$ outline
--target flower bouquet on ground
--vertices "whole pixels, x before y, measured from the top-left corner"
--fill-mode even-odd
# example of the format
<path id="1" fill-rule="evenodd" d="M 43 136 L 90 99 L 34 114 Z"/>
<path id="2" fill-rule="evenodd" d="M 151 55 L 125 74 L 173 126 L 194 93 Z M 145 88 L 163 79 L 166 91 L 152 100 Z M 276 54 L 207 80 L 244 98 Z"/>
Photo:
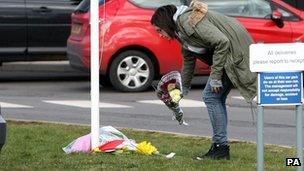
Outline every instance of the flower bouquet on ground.
<path id="1" fill-rule="evenodd" d="M 101 127 L 99 133 L 100 133 L 99 138 L 99 146 L 91 150 L 91 135 L 89 134 L 83 136 L 78 138 L 69 144 L 65 147 L 63 149 L 67 154 L 74 153 L 80 153 L 78 152 L 87 153 L 97 153 L 101 152 L 117 154 L 129 152 L 136 152 L 140 154 L 149 155 L 157 155 L 162 156 L 167 158 L 171 158 L 174 157 L 175 153 L 171 153 L 167 155 L 161 154 L 150 142 L 144 141 L 140 143 L 136 143 L 134 140 L 130 139 L 123 134 L 123 133 L 111 126 L 104 126 L 106 127 Z"/>

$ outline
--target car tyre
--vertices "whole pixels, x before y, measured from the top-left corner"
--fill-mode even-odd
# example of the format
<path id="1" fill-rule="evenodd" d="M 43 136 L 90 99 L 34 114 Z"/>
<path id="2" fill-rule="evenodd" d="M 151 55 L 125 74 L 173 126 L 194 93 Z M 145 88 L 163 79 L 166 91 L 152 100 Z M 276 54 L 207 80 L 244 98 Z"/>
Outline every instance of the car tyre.
<path id="1" fill-rule="evenodd" d="M 155 70 L 152 61 L 149 56 L 144 53 L 140 51 L 134 50 L 130 50 L 121 53 L 114 59 L 110 67 L 110 73 L 109 71 L 110 80 L 114 88 L 121 91 L 130 92 L 144 91 L 150 86 L 154 78 Z"/>

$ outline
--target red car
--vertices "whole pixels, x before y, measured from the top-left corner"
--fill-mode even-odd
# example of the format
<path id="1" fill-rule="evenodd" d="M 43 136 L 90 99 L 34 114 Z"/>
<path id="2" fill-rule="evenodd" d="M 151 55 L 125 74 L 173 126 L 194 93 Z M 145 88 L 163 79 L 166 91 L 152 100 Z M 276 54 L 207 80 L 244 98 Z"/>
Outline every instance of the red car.
<path id="1" fill-rule="evenodd" d="M 182 66 L 181 47 L 177 41 L 169 41 L 160 37 L 150 24 L 150 19 L 156 8 L 163 5 L 170 4 L 181 5 L 181 0 L 100 0 L 100 31 L 101 49 L 100 53 L 102 57 L 100 63 L 101 84 L 105 84 L 109 82 L 117 89 L 123 91 L 142 91 L 149 87 L 154 79 L 156 79 L 172 70 L 180 70 Z M 256 42 L 272 43 L 289 42 L 294 42 L 299 38 L 304 42 L 304 12 L 296 9 L 280 0 L 203 0 L 209 5 L 209 9 L 215 10 L 230 16 L 236 17 L 246 28 Z M 80 69 L 89 70 L 90 66 L 90 53 L 89 4 L 89 0 L 83 0 L 76 10 L 72 15 L 72 27 L 71 34 L 68 40 L 68 48 L 67 53 L 71 66 Z M 210 67 L 203 63 L 198 61 L 196 72 L 197 75 L 208 75 L 210 71 Z M 106 11 L 103 10 L 106 5 Z"/>

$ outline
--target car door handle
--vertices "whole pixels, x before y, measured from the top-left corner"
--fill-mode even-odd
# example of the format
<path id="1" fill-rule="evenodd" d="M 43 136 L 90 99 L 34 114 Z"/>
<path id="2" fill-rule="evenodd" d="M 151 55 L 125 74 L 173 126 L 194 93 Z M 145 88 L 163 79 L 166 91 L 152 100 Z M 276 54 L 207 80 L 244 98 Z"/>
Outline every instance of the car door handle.
<path id="1" fill-rule="evenodd" d="M 44 6 L 39 7 L 41 8 L 33 9 L 34 12 L 39 12 L 44 13 L 53 11 L 49 8 Z"/>

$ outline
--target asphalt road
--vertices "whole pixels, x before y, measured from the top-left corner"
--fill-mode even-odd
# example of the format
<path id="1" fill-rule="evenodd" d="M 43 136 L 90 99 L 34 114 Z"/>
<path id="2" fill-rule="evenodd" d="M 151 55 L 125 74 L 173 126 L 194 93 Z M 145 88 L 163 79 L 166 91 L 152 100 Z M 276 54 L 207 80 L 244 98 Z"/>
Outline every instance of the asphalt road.
<path id="1" fill-rule="evenodd" d="M 65 70 L 47 71 L 44 66 L 44 70 L 29 73 L 21 70 L 2 69 L 0 75 L 0 102 L 2 109 L 2 113 L 5 119 L 29 120 L 42 121 L 59 122 L 90 125 L 90 84 L 86 74 L 76 72 L 69 69 Z M 179 126 L 176 121 L 171 120 L 172 113 L 163 105 L 158 101 L 153 90 L 151 89 L 145 92 L 137 93 L 125 93 L 119 92 L 111 88 L 100 88 L 100 121 L 101 125 L 111 125 L 117 127 L 124 127 L 172 132 L 203 136 L 211 136 L 211 128 L 207 111 L 205 106 L 201 101 L 201 90 L 204 86 L 198 82 L 189 94 L 182 102 L 183 109 L 185 113 L 185 118 L 190 126 Z M 293 146 L 296 144 L 294 112 L 291 108 L 267 108 L 265 111 L 265 143 Z M 253 123 L 250 106 L 241 97 L 237 90 L 232 90 L 228 97 L 228 113 L 229 121 L 228 130 L 229 138 L 250 141 L 256 141 L 256 129 Z"/>

